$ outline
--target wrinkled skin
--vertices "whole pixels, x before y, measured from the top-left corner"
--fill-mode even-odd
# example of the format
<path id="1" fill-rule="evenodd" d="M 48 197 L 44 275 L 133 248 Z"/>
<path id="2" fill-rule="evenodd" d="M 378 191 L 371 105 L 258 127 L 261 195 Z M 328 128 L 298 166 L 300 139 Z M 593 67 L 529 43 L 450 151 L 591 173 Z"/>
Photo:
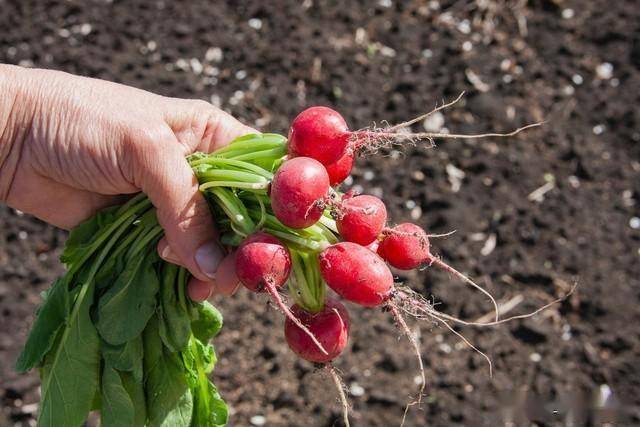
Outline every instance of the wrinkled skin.
<path id="1" fill-rule="evenodd" d="M 195 151 L 210 152 L 237 137 L 255 131 L 204 101 L 168 98 L 123 85 L 46 70 L 32 70 L 0 64 L 0 201 L 52 224 L 67 229 L 74 227 L 101 208 L 122 202 L 131 194 L 141 191 L 146 193 L 158 210 L 158 218 L 167 236 L 159 243 L 158 252 L 167 260 L 187 267 L 194 276 L 188 289 L 193 299 L 205 299 L 215 287 L 219 293 L 232 293 L 238 282 L 233 270 L 234 262 L 223 262 L 224 254 L 217 242 L 217 236 L 209 210 L 197 187 L 197 182 L 183 157 Z"/>

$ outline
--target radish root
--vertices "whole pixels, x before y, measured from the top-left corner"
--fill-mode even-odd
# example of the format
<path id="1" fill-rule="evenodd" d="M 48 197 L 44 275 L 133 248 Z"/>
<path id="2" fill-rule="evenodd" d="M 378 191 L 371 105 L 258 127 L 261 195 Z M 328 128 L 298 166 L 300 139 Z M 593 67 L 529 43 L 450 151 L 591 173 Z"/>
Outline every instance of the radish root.
<path id="1" fill-rule="evenodd" d="M 384 128 L 371 127 L 352 132 L 351 137 L 351 144 L 357 150 L 361 151 L 374 152 L 381 148 L 388 147 L 403 141 L 414 142 L 421 140 L 426 140 L 430 142 L 430 148 L 435 147 L 434 139 L 473 139 L 489 137 L 507 137 L 514 136 L 523 131 L 531 128 L 540 126 L 545 122 L 536 122 L 518 128 L 510 132 L 504 133 L 497 133 L 493 132 L 478 134 L 459 134 L 435 132 L 422 132 L 414 133 L 403 131 L 412 125 L 438 112 L 454 105 L 465 95 L 463 91 L 456 99 L 433 109 L 429 112 L 416 117 L 410 120 Z"/>
<path id="2" fill-rule="evenodd" d="M 331 363 L 326 363 L 325 368 L 331 377 L 338 392 L 338 395 L 341 403 L 343 414 L 343 421 L 346 427 L 350 427 L 349 416 L 349 405 L 346 394 L 345 389 L 346 387 L 341 378 L 339 374 L 335 368 Z"/>
<path id="3" fill-rule="evenodd" d="M 416 339 L 413 335 L 404 318 L 396 307 L 390 304 L 389 303 L 386 307 L 392 314 L 398 326 L 410 342 L 414 350 L 418 360 L 421 379 L 421 384 L 416 398 L 408 403 L 405 407 L 401 427 L 404 426 L 406 416 L 410 407 L 414 405 L 420 407 L 426 386 L 426 376 L 421 353 L 419 345 Z"/>

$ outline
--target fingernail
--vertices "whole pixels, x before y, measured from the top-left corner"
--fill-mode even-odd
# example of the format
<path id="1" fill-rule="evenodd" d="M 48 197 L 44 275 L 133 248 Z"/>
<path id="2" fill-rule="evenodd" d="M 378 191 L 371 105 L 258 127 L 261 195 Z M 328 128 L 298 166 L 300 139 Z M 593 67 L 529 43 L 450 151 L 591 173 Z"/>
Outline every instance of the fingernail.
<path id="1" fill-rule="evenodd" d="M 169 262 L 174 264 L 178 264 L 179 263 L 179 259 L 178 258 L 171 249 L 169 245 L 166 245 L 162 251 L 160 255 L 163 259 Z"/>
<path id="2" fill-rule="evenodd" d="M 213 241 L 206 243 L 196 250 L 195 257 L 195 261 L 202 273 L 211 279 L 215 279 L 215 274 L 219 265 L 224 258 L 224 254 L 220 246 L 216 242 Z"/>

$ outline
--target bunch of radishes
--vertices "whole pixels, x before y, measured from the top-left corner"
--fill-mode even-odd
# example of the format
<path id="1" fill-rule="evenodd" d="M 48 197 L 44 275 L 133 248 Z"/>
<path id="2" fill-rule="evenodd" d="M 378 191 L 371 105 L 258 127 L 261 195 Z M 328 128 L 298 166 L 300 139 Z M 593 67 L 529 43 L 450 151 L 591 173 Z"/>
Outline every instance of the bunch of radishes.
<path id="1" fill-rule="evenodd" d="M 347 310 L 339 300 L 326 295 L 326 285 L 343 299 L 367 307 L 381 307 L 392 314 L 403 331 L 410 339 L 419 358 L 421 354 L 400 313 L 407 312 L 417 317 L 428 316 L 445 324 L 458 319 L 436 311 L 423 298 L 407 288 L 396 286 L 389 266 L 405 270 L 436 264 L 490 296 L 496 312 L 494 324 L 499 322 L 497 305 L 491 296 L 468 278 L 446 264 L 430 252 L 429 235 L 416 224 L 406 223 L 392 226 L 387 223 L 387 211 L 383 202 L 374 196 L 340 192 L 337 188 L 350 173 L 357 155 L 367 149 L 380 147 L 398 139 L 415 139 L 467 135 L 413 134 L 395 132 L 400 125 L 381 130 L 350 131 L 344 120 L 337 112 L 325 107 L 311 107 L 298 115 L 291 125 L 288 140 L 273 134 L 247 136 L 212 154 L 192 157 L 190 161 L 205 193 L 211 196 L 212 206 L 220 211 L 224 220 L 217 219 L 223 231 L 223 241 L 236 248 L 236 270 L 241 283 L 251 291 L 268 293 L 285 316 L 285 336 L 290 349 L 303 359 L 328 366 L 336 380 L 336 375 L 330 364 L 347 346 L 350 320 Z M 287 307 L 279 293 L 287 285 L 294 305 Z M 422 388 L 425 382 L 421 360 Z M 415 119 L 401 125 L 415 124 Z"/>

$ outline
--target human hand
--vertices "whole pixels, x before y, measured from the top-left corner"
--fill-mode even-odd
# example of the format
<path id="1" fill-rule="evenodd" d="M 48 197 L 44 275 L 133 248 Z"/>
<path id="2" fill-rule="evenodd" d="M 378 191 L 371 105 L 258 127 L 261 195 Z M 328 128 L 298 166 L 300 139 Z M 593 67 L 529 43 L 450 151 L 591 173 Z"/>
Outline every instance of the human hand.
<path id="1" fill-rule="evenodd" d="M 130 194 L 144 191 L 157 209 L 157 217 L 166 234 L 157 247 L 160 256 L 168 261 L 185 266 L 193 274 L 188 290 L 193 300 L 205 300 L 211 293 L 232 294 L 238 286 L 232 255 L 225 257 L 209 210 L 185 157 L 195 151 L 211 152 L 239 136 L 256 131 L 242 124 L 228 114 L 203 101 L 170 98 L 115 83 L 46 70 L 30 70 L 0 64 L 0 162 L 0 201 L 52 224 L 67 229 L 74 227 L 103 207 L 120 203 Z"/>

